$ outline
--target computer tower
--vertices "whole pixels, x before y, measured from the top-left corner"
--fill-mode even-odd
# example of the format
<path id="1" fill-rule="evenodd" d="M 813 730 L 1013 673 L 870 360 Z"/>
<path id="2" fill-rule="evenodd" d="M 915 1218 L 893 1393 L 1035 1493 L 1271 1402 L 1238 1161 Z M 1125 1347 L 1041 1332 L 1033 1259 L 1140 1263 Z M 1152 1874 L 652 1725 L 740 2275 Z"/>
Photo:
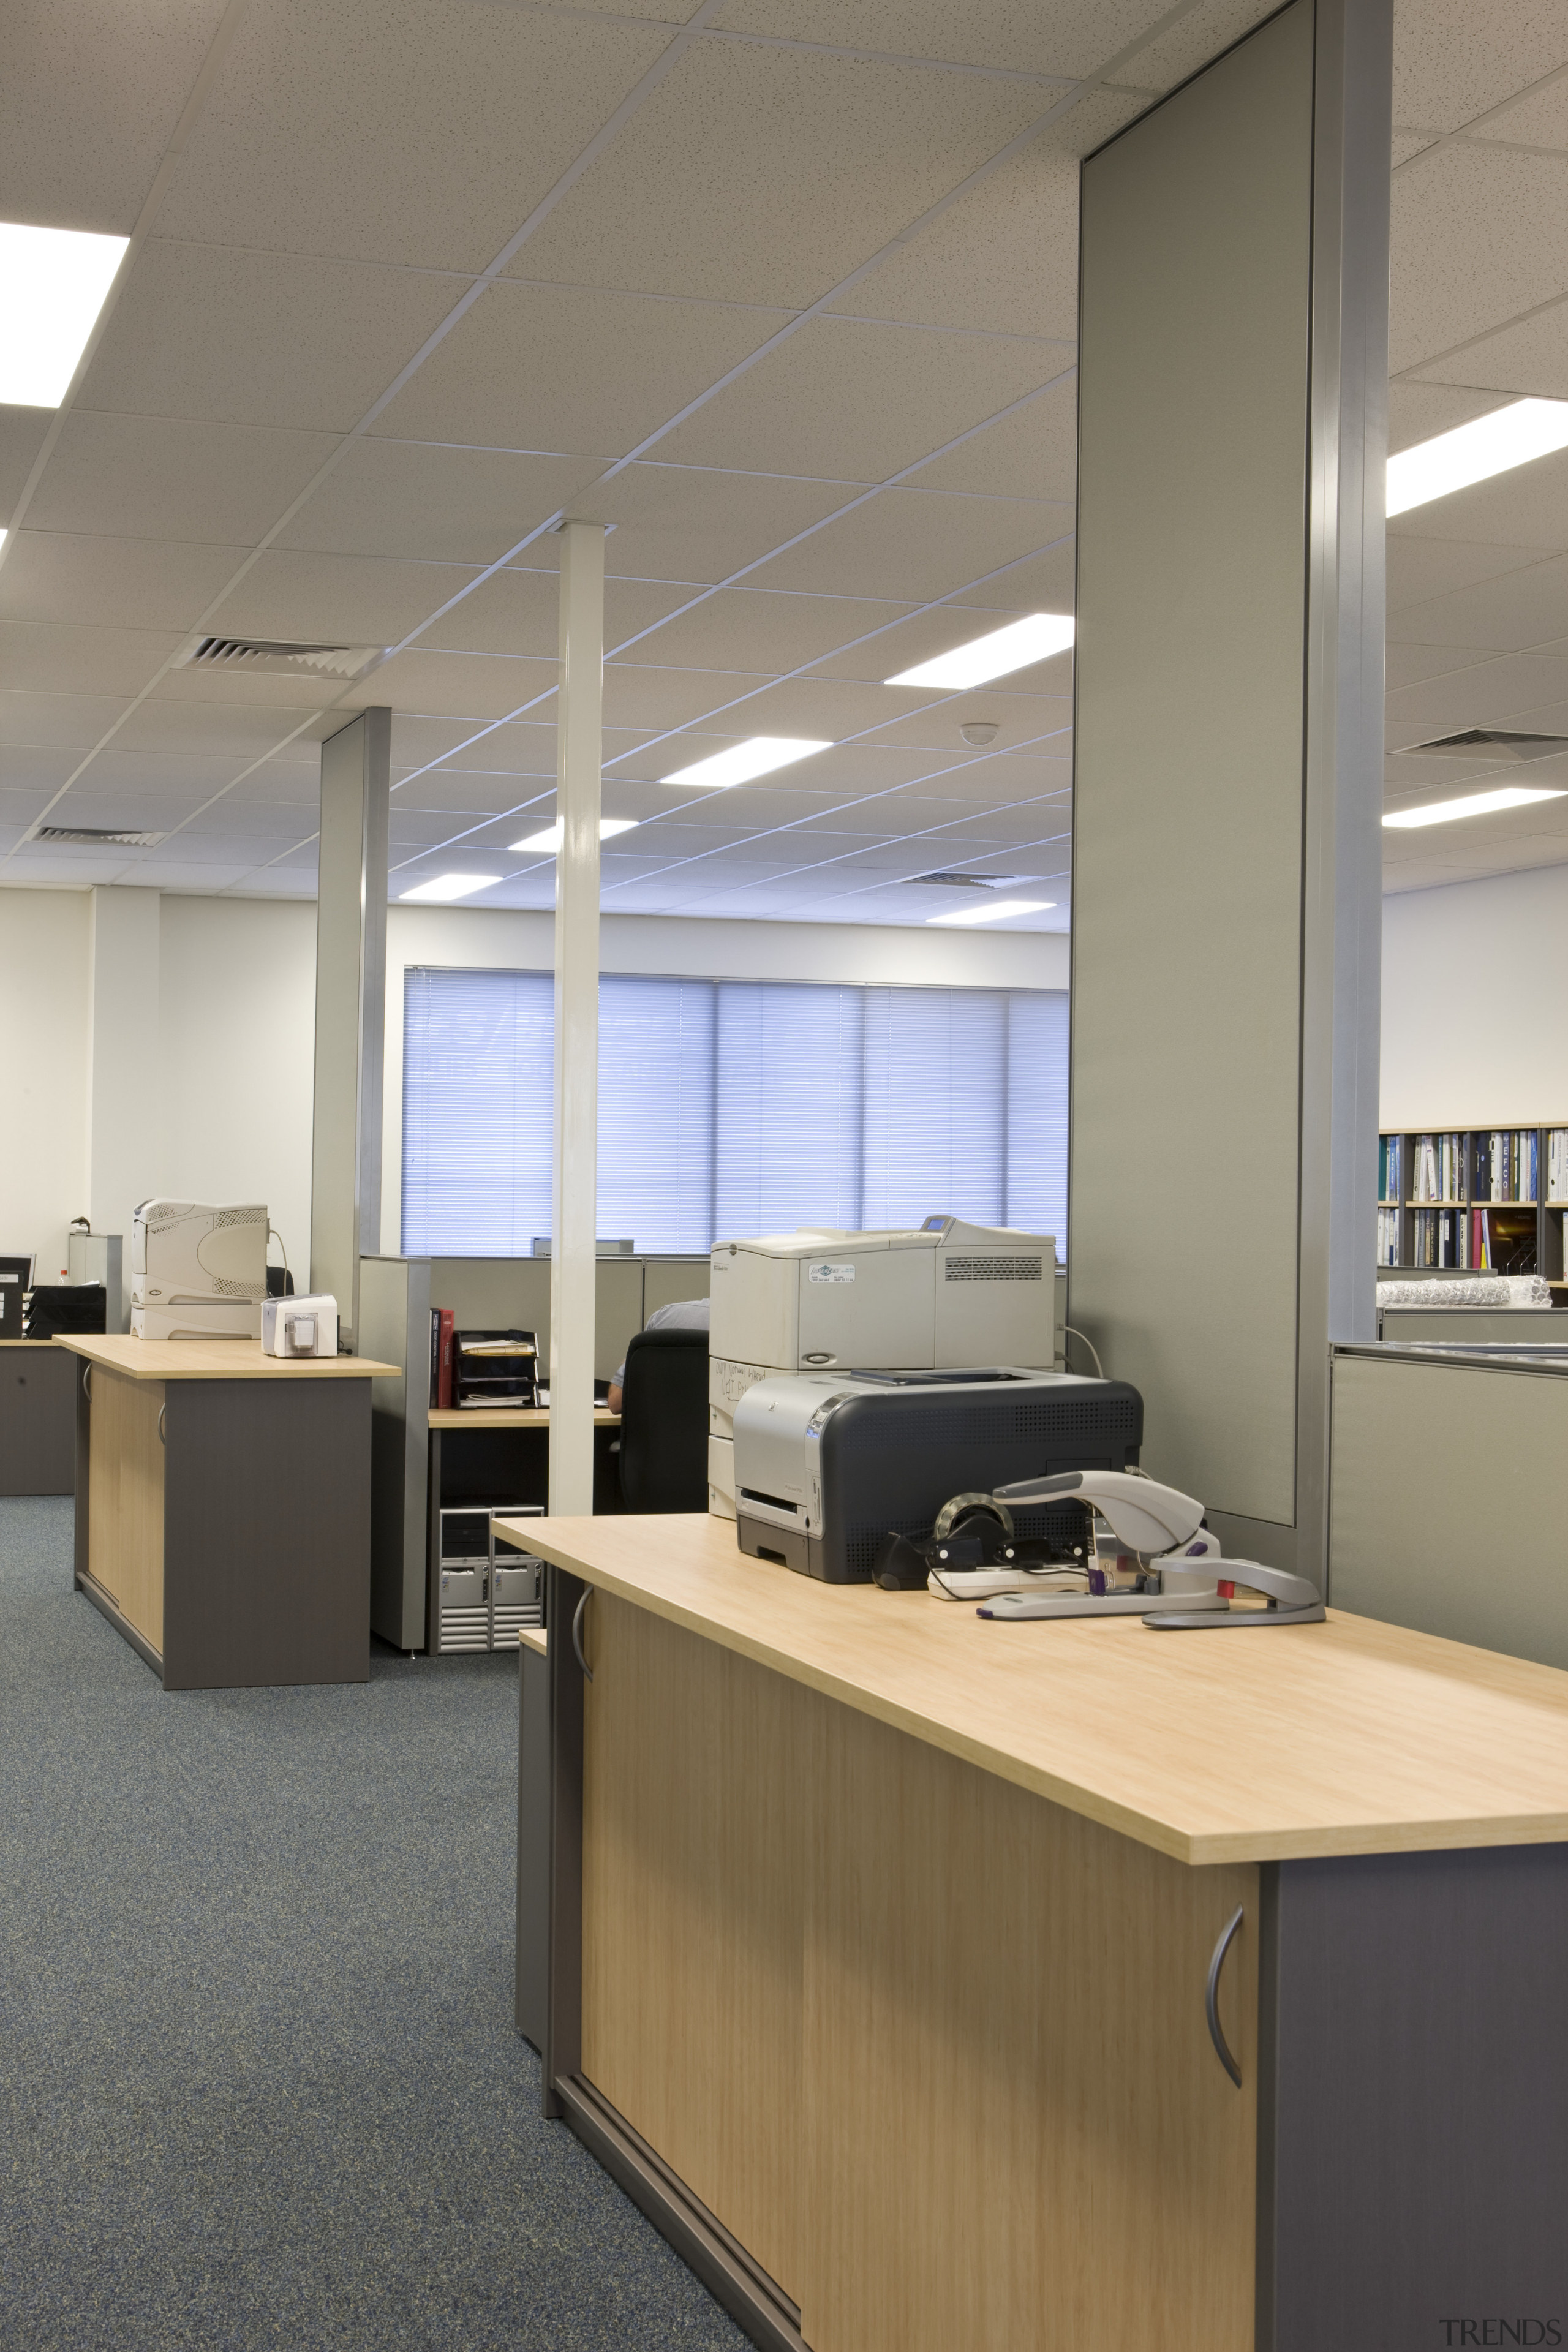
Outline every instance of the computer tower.
<path id="1" fill-rule="evenodd" d="M 542 1516 L 542 1506 L 502 1502 L 493 1505 L 468 1503 L 442 1507 L 438 1517 L 440 1553 L 437 1580 L 437 1619 L 429 1645 L 432 1654 L 475 1653 L 518 1647 L 521 1628 L 543 1624 L 544 1561 L 495 1538 L 493 1519 Z"/>

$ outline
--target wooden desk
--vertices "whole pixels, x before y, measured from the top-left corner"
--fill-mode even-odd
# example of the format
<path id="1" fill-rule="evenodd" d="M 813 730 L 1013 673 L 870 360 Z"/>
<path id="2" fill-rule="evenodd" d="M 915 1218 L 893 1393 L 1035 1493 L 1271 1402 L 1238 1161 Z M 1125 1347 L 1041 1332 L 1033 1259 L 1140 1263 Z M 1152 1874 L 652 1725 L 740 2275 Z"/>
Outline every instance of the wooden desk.
<path id="1" fill-rule="evenodd" d="M 0 1496 L 70 1495 L 74 1485 L 74 1363 L 52 1340 L 0 1340 Z"/>
<path id="2" fill-rule="evenodd" d="M 1003 1625 L 920 1595 L 819 1585 L 740 1555 L 728 1522 L 628 1518 L 529 1521 L 528 1540 L 550 1560 L 552 1824 L 545 2094 L 761 2345 L 859 2352 L 1426 2352 L 1453 2315 L 1555 2314 L 1568 2299 L 1568 1675 L 1335 1612 L 1319 1627 L 1154 1634 L 1135 1621 Z M 1233 2083 L 1205 2014 L 1208 1976 L 1221 1952 L 1215 2025 L 1241 2075 Z M 566 1635 L 585 1585 L 595 1590 L 580 1628 L 591 1684 Z"/>
<path id="3" fill-rule="evenodd" d="M 369 1358 L 278 1359 L 263 1354 L 258 1341 L 145 1342 L 125 1335 L 68 1336 L 57 1344 L 84 1360 L 77 1382 L 76 1582 L 160 1675 L 166 1690 L 365 1680 L 369 1677 L 370 1380 L 393 1369 Z"/>
<path id="4" fill-rule="evenodd" d="M 478 1428 L 549 1429 L 550 1414 L 549 1408 L 430 1408 L 427 1415 L 430 1429 Z M 596 1427 L 619 1427 L 620 1416 L 596 1407 L 593 1417 Z"/>

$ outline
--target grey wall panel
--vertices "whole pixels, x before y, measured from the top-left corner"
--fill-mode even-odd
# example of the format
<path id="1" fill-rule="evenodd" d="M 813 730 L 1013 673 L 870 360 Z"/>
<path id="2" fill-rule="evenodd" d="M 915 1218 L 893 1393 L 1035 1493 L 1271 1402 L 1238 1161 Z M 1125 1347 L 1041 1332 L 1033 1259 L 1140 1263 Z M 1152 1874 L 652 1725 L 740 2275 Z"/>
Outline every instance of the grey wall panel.
<path id="1" fill-rule="evenodd" d="M 366 1356 L 400 1366 L 397 1375 L 372 1381 L 372 1631 L 406 1652 L 425 1645 L 429 1360 L 429 1260 L 366 1255 L 360 1263 L 360 1349 Z"/>
<path id="2" fill-rule="evenodd" d="M 1086 164 L 1083 177 L 1074 895 L 1070 1318 L 1147 1401 L 1145 1465 L 1229 1511 L 1288 1523 L 1293 1517 L 1305 514 L 1311 174 L 1312 19 L 1303 0 Z M 1258 1213 L 1284 1194 L 1289 1215 Z"/>
<path id="3" fill-rule="evenodd" d="M 380 1250 L 382 1116 L 384 1023 L 390 709 L 374 706 L 322 744 L 313 1112 L 310 1287 L 335 1295 L 347 1337 L 355 1337 L 359 1255 Z"/>
<path id="4" fill-rule="evenodd" d="M 1430 1364 L 1344 1353 L 1333 1360 L 1330 1597 L 1337 1607 L 1477 1645 L 1568 1668 L 1568 1486 L 1561 1468 L 1568 1454 L 1568 1375 L 1468 1364 Z"/>
<path id="5" fill-rule="evenodd" d="M 459 1327 L 521 1328 L 536 1331 L 544 1362 L 550 1360 L 550 1259 L 528 1258 L 436 1258 L 431 1261 L 431 1305 L 452 1308 Z M 595 1377 L 607 1380 L 624 1358 L 626 1345 L 656 1305 L 708 1295 L 710 1260 L 696 1258 L 598 1260 L 596 1269 Z"/>

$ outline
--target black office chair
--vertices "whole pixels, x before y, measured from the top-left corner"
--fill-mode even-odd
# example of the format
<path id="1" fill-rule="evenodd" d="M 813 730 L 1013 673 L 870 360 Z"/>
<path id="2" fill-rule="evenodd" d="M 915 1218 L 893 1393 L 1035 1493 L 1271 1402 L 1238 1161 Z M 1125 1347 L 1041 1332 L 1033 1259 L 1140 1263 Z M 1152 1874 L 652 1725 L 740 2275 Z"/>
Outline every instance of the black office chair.
<path id="1" fill-rule="evenodd" d="M 707 1458 L 709 1364 L 709 1335 L 700 1329 L 662 1328 L 637 1333 L 628 1344 L 623 1389 L 619 1456 L 621 1491 L 626 1511 L 637 1514 L 704 1513 L 708 1501 Z"/>

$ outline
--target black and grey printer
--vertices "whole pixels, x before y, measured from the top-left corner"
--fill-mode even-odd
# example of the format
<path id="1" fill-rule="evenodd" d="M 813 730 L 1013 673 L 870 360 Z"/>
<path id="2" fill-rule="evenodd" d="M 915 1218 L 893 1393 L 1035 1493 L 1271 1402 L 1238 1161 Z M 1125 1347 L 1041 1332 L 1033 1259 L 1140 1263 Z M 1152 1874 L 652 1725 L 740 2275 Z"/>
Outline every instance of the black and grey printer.
<path id="1" fill-rule="evenodd" d="M 1126 1383 L 1018 1367 L 932 1370 L 829 1370 L 764 1379 L 750 1386 L 733 1408 L 736 1531 L 741 1550 L 830 1582 L 868 1581 L 879 1547 L 889 1531 L 919 1539 L 930 1535 L 937 1513 L 955 1496 L 1069 1470 L 1135 1468 L 1143 1432 L 1140 1392 Z M 1016 1533 L 1066 1542 L 1077 1529 L 1079 1506 L 1064 1500 L 1014 1513 Z"/>

